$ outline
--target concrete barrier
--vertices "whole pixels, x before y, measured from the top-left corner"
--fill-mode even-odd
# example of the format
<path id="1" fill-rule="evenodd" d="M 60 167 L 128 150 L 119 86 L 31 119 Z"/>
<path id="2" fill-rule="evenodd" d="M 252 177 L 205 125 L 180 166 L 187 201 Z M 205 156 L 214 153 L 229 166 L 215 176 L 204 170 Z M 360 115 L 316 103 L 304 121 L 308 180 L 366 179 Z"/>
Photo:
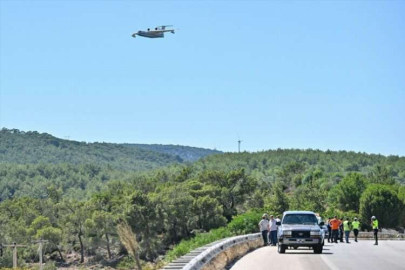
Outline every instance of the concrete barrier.
<path id="1" fill-rule="evenodd" d="M 405 235 L 400 233 L 394 232 L 379 232 L 378 235 L 379 240 L 401 240 L 405 239 Z M 361 239 L 368 239 L 373 240 L 374 238 L 374 233 L 372 232 L 359 232 L 358 238 Z M 349 238 L 354 238 L 354 235 L 352 231 Z"/>
<path id="2" fill-rule="evenodd" d="M 261 233 L 245 235 L 232 237 L 220 240 L 197 249 L 177 259 L 162 269 L 166 270 L 170 269 L 175 270 L 179 269 L 188 270 L 200 270 L 219 269 L 224 267 L 228 263 L 235 259 L 244 255 L 249 251 L 263 245 Z"/>

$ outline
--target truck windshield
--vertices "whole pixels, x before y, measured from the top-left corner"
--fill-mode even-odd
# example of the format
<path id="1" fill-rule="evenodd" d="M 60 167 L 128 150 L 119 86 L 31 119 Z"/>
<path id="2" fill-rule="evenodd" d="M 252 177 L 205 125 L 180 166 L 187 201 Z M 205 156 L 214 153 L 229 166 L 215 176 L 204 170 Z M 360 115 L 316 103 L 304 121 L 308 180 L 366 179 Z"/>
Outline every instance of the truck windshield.
<path id="1" fill-rule="evenodd" d="M 282 223 L 285 224 L 304 224 L 317 225 L 318 223 L 318 221 L 315 215 L 311 214 L 289 214 L 284 217 Z"/>

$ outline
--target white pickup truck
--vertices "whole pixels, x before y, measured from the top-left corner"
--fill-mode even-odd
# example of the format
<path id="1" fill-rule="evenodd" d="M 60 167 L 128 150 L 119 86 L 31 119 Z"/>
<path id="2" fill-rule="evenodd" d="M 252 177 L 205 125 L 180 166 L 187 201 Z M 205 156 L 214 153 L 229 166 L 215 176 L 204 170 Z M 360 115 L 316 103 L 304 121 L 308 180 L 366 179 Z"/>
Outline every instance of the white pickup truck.
<path id="1" fill-rule="evenodd" d="M 284 253 L 288 247 L 298 248 L 299 247 L 309 247 L 313 249 L 314 253 L 321 254 L 323 249 L 325 234 L 323 227 L 324 223 L 322 222 L 318 223 L 318 220 L 314 212 L 308 211 L 285 211 L 281 222 L 277 222 L 278 228 L 278 253 Z"/>

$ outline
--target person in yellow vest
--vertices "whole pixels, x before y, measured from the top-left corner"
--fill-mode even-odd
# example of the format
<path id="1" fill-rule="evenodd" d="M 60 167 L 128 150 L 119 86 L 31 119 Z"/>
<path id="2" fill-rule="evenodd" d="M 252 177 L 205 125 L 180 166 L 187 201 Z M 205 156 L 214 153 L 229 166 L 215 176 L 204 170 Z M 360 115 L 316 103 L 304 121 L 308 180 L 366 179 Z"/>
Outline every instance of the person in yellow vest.
<path id="1" fill-rule="evenodd" d="M 354 218 L 354 221 L 352 222 L 352 226 L 355 238 L 355 242 L 358 242 L 357 239 L 359 231 L 360 225 L 360 223 L 357 218 Z"/>
<path id="2" fill-rule="evenodd" d="M 347 219 L 346 217 L 346 221 L 343 222 L 343 226 L 344 230 L 346 243 L 350 243 L 349 240 L 350 233 L 351 229 L 350 226 L 351 228 L 351 224 L 348 217 Z"/>
<path id="3" fill-rule="evenodd" d="M 373 245 L 378 245 L 378 234 L 379 228 L 378 221 L 375 216 L 372 216 L 371 220 L 372 226 L 374 233 L 375 244 Z"/>

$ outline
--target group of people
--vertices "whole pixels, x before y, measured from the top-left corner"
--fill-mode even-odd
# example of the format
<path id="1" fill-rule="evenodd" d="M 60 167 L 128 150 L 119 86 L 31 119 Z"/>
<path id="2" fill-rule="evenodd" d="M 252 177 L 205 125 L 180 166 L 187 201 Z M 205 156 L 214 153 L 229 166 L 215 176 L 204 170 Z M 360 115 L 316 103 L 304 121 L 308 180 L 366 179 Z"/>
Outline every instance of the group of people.
<path id="1" fill-rule="evenodd" d="M 328 242 L 338 243 L 338 241 L 343 242 L 343 237 L 345 237 L 346 243 L 350 243 L 349 238 L 351 231 L 353 230 L 355 240 L 353 241 L 358 242 L 358 236 L 360 228 L 360 223 L 357 218 L 354 218 L 352 222 L 348 217 L 346 220 L 340 219 L 335 215 L 333 219 L 332 217 L 327 221 L 328 235 Z M 263 214 L 262 218 L 258 225 L 262 234 L 264 245 L 265 246 L 269 245 L 276 246 L 277 242 L 277 228 L 278 230 L 277 222 L 281 222 L 278 215 L 276 218 L 272 215 L 270 215 L 270 219 L 267 214 Z M 374 215 L 371 219 L 371 224 L 373 229 L 375 242 L 374 245 L 378 245 L 378 234 L 379 228 L 378 221 Z"/>
<path id="2" fill-rule="evenodd" d="M 350 232 L 353 230 L 355 240 L 353 241 L 358 242 L 358 236 L 360 228 L 360 223 L 356 217 L 352 222 L 348 217 L 346 220 L 340 219 L 336 216 L 333 218 L 329 218 L 327 225 L 328 230 L 329 234 L 328 235 L 328 242 L 337 243 L 339 239 L 343 243 L 343 235 L 344 235 L 346 243 L 350 243 L 349 240 Z M 373 245 L 378 245 L 378 232 L 379 230 L 378 221 L 374 215 L 371 219 L 371 223 L 373 230 L 374 234 L 375 244 Z"/>
<path id="3" fill-rule="evenodd" d="M 278 215 L 275 219 L 273 215 L 270 215 L 270 219 L 267 214 L 263 214 L 262 219 L 258 224 L 263 237 L 264 245 L 265 246 L 269 245 L 274 246 L 276 246 L 277 242 L 277 227 L 278 229 L 277 222 L 281 221 Z"/>

